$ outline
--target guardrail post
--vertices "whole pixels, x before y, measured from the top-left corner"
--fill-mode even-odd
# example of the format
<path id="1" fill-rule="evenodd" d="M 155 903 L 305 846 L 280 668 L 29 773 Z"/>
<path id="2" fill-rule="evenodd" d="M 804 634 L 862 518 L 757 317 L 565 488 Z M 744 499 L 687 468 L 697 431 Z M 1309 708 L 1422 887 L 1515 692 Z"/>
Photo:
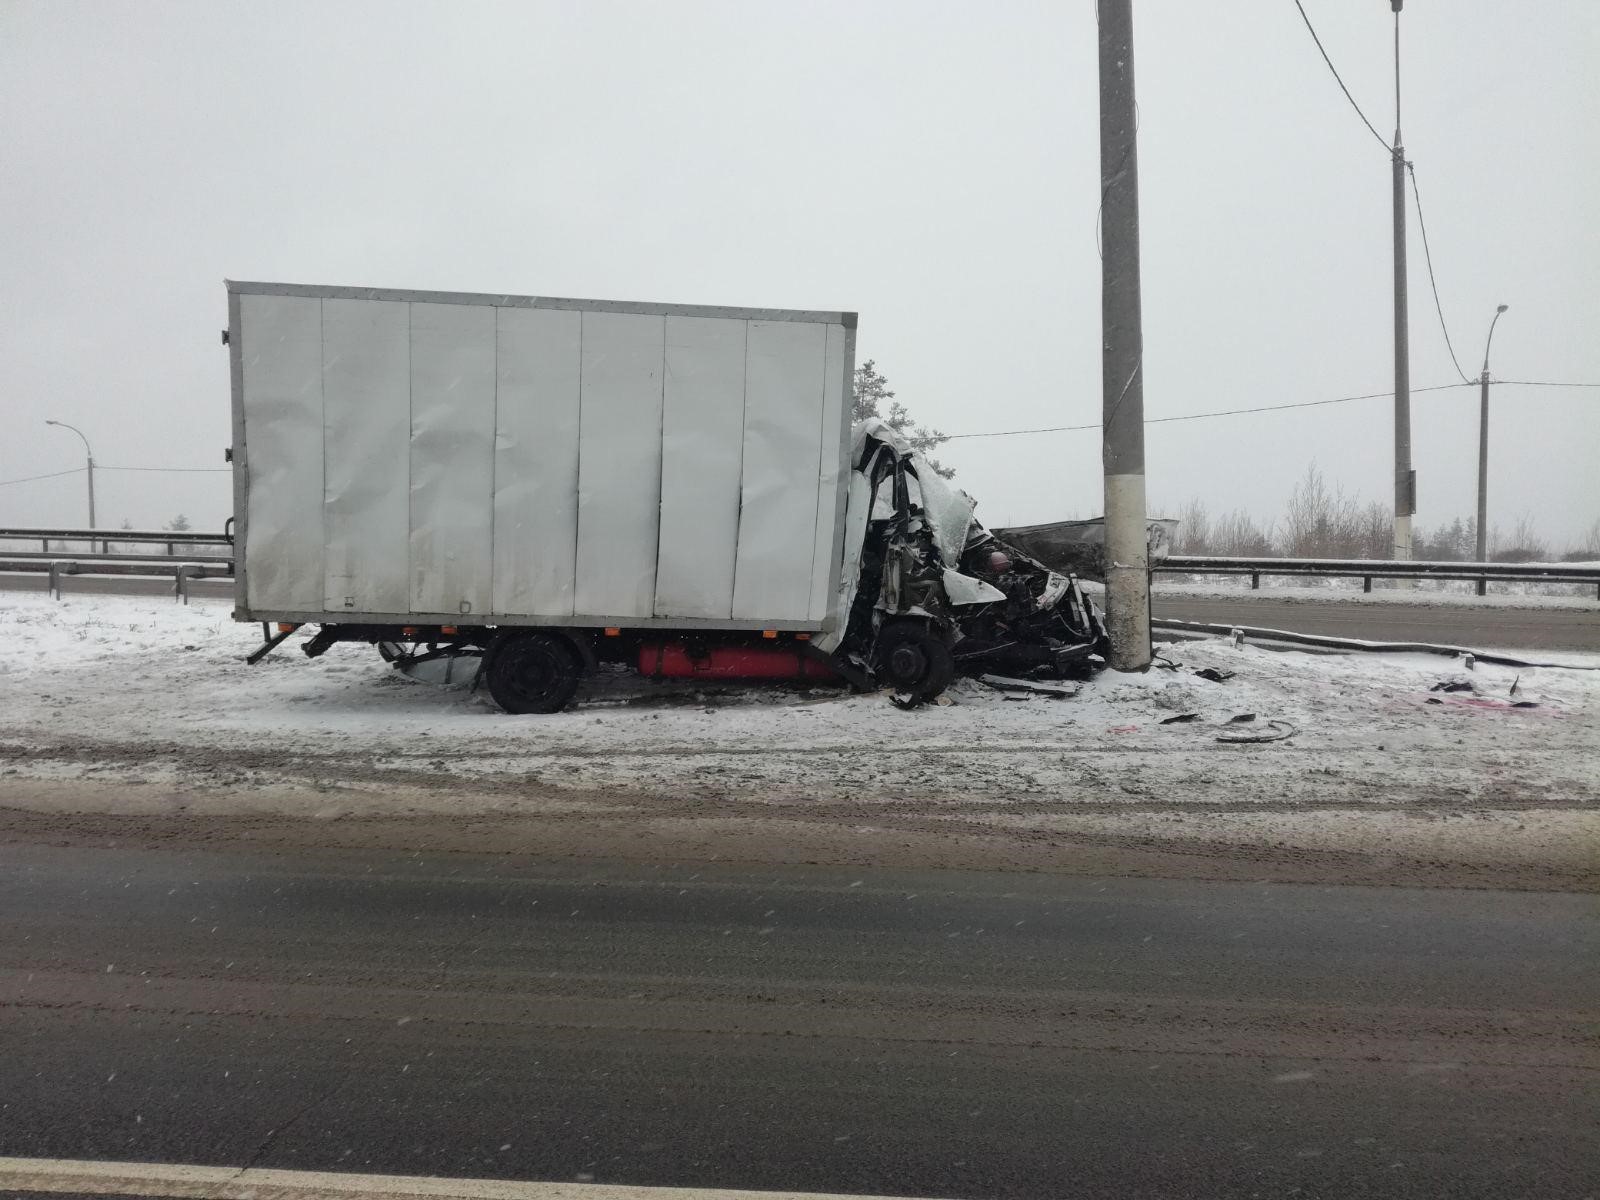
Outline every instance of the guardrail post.
<path id="1" fill-rule="evenodd" d="M 1251 571 L 1251 590 L 1259 590 L 1260 584 L 1260 571 Z"/>
<path id="2" fill-rule="evenodd" d="M 1372 590 L 1372 576 L 1368 575 L 1363 577 L 1363 592 L 1370 594 Z"/>
<path id="3" fill-rule="evenodd" d="M 1481 597 L 1486 595 L 1487 581 L 1486 577 L 1481 577 L 1476 580 L 1476 594 Z"/>
<path id="4" fill-rule="evenodd" d="M 59 562 L 52 562 L 49 567 L 48 585 L 49 591 L 53 598 L 59 601 L 61 597 L 60 590 L 60 570 L 63 564 Z"/>
<path id="5" fill-rule="evenodd" d="M 175 570 L 175 595 L 186 607 L 189 602 L 189 585 L 195 566 L 194 564 L 181 564 Z"/>

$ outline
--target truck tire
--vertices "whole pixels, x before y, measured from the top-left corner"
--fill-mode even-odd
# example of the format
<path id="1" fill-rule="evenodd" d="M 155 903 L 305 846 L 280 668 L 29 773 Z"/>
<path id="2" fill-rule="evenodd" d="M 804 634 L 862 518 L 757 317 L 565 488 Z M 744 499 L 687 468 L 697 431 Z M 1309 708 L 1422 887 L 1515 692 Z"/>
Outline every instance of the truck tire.
<path id="1" fill-rule="evenodd" d="M 930 700 L 944 691 L 954 677 L 954 661 L 950 648 L 943 638 L 923 621 L 898 620 L 886 623 L 879 631 L 874 652 L 874 669 L 879 682 L 923 700 Z"/>
<path id="2" fill-rule="evenodd" d="M 582 662 L 570 640 L 559 633 L 527 632 L 504 635 L 491 644 L 485 655 L 484 680 L 492 698 L 508 713 L 518 714 L 553 713 L 565 707 L 575 694 L 583 674 Z"/>

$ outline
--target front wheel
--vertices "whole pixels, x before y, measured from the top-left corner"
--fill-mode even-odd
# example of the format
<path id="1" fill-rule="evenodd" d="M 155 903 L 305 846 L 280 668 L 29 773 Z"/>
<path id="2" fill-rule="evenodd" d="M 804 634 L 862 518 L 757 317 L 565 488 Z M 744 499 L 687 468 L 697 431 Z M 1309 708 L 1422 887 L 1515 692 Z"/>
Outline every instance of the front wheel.
<path id="1" fill-rule="evenodd" d="M 565 707 L 575 694 L 583 674 L 582 662 L 571 642 L 563 636 L 540 632 L 505 634 L 488 648 L 484 665 L 484 680 L 492 698 L 507 712 L 515 714 L 553 713 Z"/>
<path id="2" fill-rule="evenodd" d="M 948 643 L 925 623 L 913 620 L 898 620 L 886 623 L 878 633 L 875 650 L 875 672 L 879 680 L 919 700 L 930 700 L 944 691 L 954 677 L 954 660 Z"/>

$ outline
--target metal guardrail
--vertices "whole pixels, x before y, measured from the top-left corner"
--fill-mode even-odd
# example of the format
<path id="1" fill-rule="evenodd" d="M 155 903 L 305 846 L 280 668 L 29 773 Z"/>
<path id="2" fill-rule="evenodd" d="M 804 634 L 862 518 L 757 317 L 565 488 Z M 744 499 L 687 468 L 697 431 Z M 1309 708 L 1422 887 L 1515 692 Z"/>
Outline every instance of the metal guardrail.
<path id="1" fill-rule="evenodd" d="M 43 559 L 0 556 L 0 573 L 28 573 L 47 574 L 50 594 L 58 600 L 62 598 L 62 579 L 68 576 L 118 576 L 173 577 L 175 598 L 187 606 L 190 598 L 190 584 L 197 579 L 232 579 L 232 563 L 207 563 L 181 559 L 157 559 L 141 562 L 94 556 L 81 556 L 76 559 Z"/>
<path id="2" fill-rule="evenodd" d="M 1431 562 L 1412 560 L 1366 560 L 1217 557 L 1173 555 L 1151 566 L 1152 573 L 1212 574 L 1250 575 L 1252 589 L 1259 589 L 1262 576 L 1345 578 L 1362 578 L 1364 592 L 1371 593 L 1373 579 L 1432 579 L 1476 582 L 1479 596 L 1485 594 L 1487 581 L 1555 582 L 1594 585 L 1600 598 L 1600 568 L 1575 564 L 1521 563 Z"/>
<path id="3" fill-rule="evenodd" d="M 41 553 L 50 553 L 50 542 L 87 543 L 87 549 L 81 553 L 112 554 L 112 547 L 147 546 L 165 546 L 167 555 L 174 555 L 178 546 L 200 545 L 232 548 L 232 533 L 162 530 L 155 531 L 83 529 L 0 528 L 0 541 L 39 541 Z M 0 549 L 0 554 L 11 552 Z"/>

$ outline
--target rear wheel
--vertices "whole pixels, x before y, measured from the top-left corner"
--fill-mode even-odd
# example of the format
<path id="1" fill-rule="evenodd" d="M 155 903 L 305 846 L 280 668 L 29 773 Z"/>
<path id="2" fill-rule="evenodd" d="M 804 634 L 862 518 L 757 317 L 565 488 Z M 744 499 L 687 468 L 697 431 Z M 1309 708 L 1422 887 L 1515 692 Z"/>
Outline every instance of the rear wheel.
<path id="1" fill-rule="evenodd" d="M 954 677 L 954 661 L 950 648 L 944 640 L 924 622 L 902 620 L 886 623 L 878 634 L 875 655 L 875 673 L 880 681 L 921 700 L 932 699 L 945 690 Z"/>
<path id="2" fill-rule="evenodd" d="M 578 653 L 569 640 L 558 634 L 529 632 L 502 636 L 487 651 L 484 667 L 484 681 L 493 699 L 507 712 L 517 714 L 550 713 L 560 710 L 570 702 L 582 679 L 583 667 Z"/>

